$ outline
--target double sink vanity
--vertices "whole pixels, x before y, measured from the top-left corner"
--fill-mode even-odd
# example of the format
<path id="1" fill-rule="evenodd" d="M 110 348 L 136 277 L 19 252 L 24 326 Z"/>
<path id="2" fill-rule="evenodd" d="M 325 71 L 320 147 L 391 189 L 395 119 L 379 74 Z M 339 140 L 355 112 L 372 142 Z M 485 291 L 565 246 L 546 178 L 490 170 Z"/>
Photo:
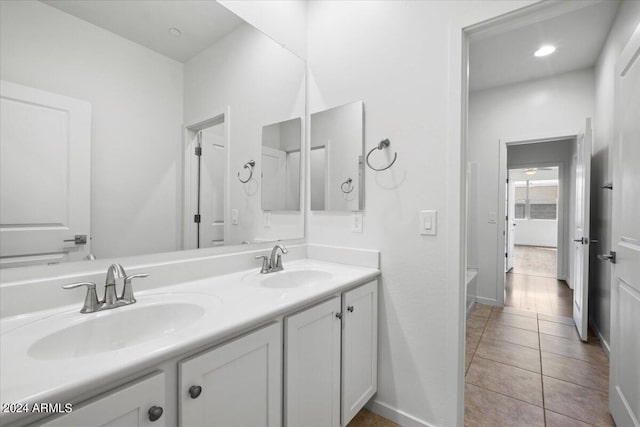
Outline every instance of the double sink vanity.
<path id="1" fill-rule="evenodd" d="M 83 307 L 81 290 L 77 290 L 78 303 L 1 319 L 1 392 L 3 404 L 15 404 L 1 413 L 1 425 L 83 426 L 88 425 L 219 426 L 346 425 L 377 391 L 377 268 L 347 265 L 302 257 L 282 262 L 277 245 L 261 267 L 153 288 L 154 274 L 145 279 L 145 289 L 134 294 L 133 285 L 121 266 L 112 264 L 107 275 L 104 300 L 96 300 L 94 287 L 88 284 Z M 49 404 L 45 412 L 33 412 L 34 404 Z M 120 296 L 111 293 L 115 281 L 122 290 Z M 123 298 L 133 302 L 119 303 Z"/>

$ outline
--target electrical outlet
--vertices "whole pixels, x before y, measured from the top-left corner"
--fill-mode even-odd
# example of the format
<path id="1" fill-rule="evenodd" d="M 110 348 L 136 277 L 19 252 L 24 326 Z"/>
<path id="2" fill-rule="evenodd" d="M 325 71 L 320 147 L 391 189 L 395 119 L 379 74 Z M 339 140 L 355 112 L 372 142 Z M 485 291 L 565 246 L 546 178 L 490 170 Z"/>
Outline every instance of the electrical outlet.
<path id="1" fill-rule="evenodd" d="M 362 233 L 363 231 L 363 214 L 360 212 L 354 212 L 352 216 L 352 232 L 355 233 Z"/>
<path id="2" fill-rule="evenodd" d="M 263 225 L 266 229 L 267 228 L 271 227 L 271 211 L 264 211 L 263 214 Z"/>
<path id="3" fill-rule="evenodd" d="M 491 213 L 488 213 L 488 223 L 491 224 L 496 224 L 497 222 L 497 214 L 493 212 L 489 212 Z"/>
<path id="4" fill-rule="evenodd" d="M 239 213 L 238 209 L 232 209 L 231 212 L 231 221 L 232 225 L 238 225 L 239 223 Z"/>

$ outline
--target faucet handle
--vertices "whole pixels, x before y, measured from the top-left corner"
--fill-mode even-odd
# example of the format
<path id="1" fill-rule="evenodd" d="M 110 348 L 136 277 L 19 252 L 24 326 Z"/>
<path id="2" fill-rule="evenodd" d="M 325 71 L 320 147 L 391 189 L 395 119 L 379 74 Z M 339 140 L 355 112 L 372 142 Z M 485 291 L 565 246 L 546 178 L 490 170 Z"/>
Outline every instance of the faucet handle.
<path id="1" fill-rule="evenodd" d="M 125 277 L 125 280 L 121 296 L 119 299 L 128 304 L 132 304 L 136 302 L 134 297 L 132 284 L 132 280 L 136 278 L 145 278 L 150 275 L 146 273 L 138 273 L 140 274 L 135 274 Z"/>
<path id="2" fill-rule="evenodd" d="M 83 286 L 87 286 L 87 292 L 84 303 L 83 308 L 79 311 L 82 313 L 88 313 L 96 311 L 99 307 L 100 303 L 97 297 L 96 288 L 95 283 L 91 282 L 78 282 L 62 286 L 63 289 L 72 289 L 77 288 Z"/>
<path id="3" fill-rule="evenodd" d="M 261 274 L 265 274 L 269 272 L 270 268 L 270 266 L 269 257 L 265 255 L 258 255 L 260 256 L 255 256 L 255 259 L 262 259 L 262 266 L 260 272 Z"/>

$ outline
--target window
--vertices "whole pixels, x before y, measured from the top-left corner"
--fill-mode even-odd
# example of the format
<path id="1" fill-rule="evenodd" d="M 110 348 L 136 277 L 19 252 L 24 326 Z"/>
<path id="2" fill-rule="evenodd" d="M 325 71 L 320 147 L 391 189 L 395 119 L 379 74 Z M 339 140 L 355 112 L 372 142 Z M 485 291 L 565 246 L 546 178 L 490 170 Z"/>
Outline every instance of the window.
<path id="1" fill-rule="evenodd" d="M 521 219 L 548 220 L 557 220 L 558 179 L 542 180 L 535 180 L 517 181 L 514 183 L 515 187 L 515 219 Z"/>

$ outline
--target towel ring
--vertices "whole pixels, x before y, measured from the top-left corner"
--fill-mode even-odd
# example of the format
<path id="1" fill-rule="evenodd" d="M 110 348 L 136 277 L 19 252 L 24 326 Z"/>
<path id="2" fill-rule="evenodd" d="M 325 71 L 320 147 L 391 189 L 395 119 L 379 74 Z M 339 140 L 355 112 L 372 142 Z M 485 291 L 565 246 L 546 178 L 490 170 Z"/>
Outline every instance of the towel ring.
<path id="1" fill-rule="evenodd" d="M 394 153 L 394 157 L 392 161 L 385 167 L 381 168 L 377 168 L 371 165 L 369 161 L 370 156 L 376 149 L 381 150 L 390 146 L 390 139 L 384 139 L 375 147 L 371 149 L 368 153 L 366 157 L 366 162 L 368 167 L 375 171 L 383 171 L 388 169 L 394 164 L 397 159 L 397 153 L 398 152 Z"/>
<path id="2" fill-rule="evenodd" d="M 352 178 L 349 177 L 346 181 L 341 184 L 341 190 L 344 194 L 348 194 L 352 192 L 354 190 L 354 186 L 350 184 L 352 184 Z M 345 185 L 347 185 L 348 190 L 345 190 Z M 350 190 L 349 188 L 350 186 Z"/>
<path id="3" fill-rule="evenodd" d="M 249 175 L 247 179 L 243 180 L 240 176 L 240 172 L 237 173 L 238 178 L 241 183 L 247 183 L 252 179 L 254 167 L 255 167 L 255 161 L 251 160 L 249 162 L 245 163 L 243 169 L 249 169 Z"/>

